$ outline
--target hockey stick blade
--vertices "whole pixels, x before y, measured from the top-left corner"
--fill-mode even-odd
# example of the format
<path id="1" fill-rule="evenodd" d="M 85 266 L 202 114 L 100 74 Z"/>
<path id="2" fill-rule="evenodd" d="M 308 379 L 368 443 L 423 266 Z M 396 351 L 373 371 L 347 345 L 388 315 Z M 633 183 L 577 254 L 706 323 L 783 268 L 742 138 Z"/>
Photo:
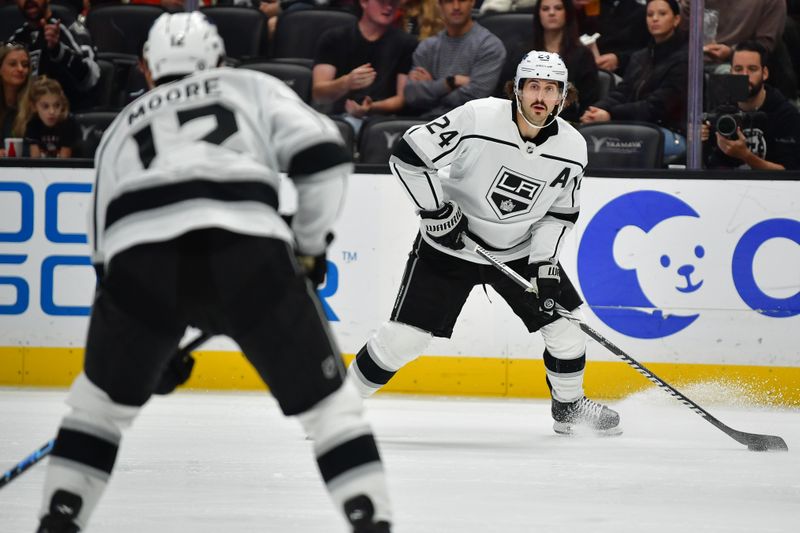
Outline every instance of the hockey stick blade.
<path id="1" fill-rule="evenodd" d="M 16 465 L 4 473 L 0 480 L 0 489 L 6 485 L 46 457 L 52 452 L 55 444 L 55 439 L 51 439 Z M 188 354 L 193 351 L 213 336 L 205 332 L 202 332 L 186 345 L 179 350 L 178 354 Z"/>
<path id="2" fill-rule="evenodd" d="M 556 311 L 563 317 L 577 325 L 581 330 L 632 367 L 657 386 L 665 390 L 671 395 L 707 421 L 738 442 L 748 447 L 749 451 L 788 451 L 788 447 L 784 439 L 778 436 L 749 433 L 736 430 L 723 423 L 630 356 L 602 335 L 560 305 L 556 304 Z M 528 280 L 500 261 L 489 252 L 469 239 L 465 239 L 469 247 L 525 290 L 531 289 L 532 285 Z"/>

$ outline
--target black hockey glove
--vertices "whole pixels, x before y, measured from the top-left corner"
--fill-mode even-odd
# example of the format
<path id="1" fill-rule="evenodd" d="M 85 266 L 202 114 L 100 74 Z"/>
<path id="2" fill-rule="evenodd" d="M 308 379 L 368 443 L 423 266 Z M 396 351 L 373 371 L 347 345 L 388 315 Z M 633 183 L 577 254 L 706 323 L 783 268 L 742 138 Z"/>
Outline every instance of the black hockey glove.
<path id="1" fill-rule="evenodd" d="M 327 272 L 327 264 L 326 251 L 321 254 L 316 256 L 299 254 L 296 256 L 299 263 L 305 274 L 314 285 L 315 287 L 319 287 L 324 283 Z"/>
<path id="2" fill-rule="evenodd" d="M 155 390 L 155 394 L 165 395 L 173 392 L 177 386 L 184 384 L 190 378 L 195 361 L 190 352 L 179 350 L 169 362 L 162 375 L 160 381 Z"/>
<path id="3" fill-rule="evenodd" d="M 528 273 L 533 287 L 529 291 L 533 300 L 531 303 L 537 313 L 550 316 L 554 313 L 556 302 L 560 295 L 561 290 L 560 285 L 560 270 L 558 266 L 549 262 L 541 262 L 528 265 Z"/>
<path id="4" fill-rule="evenodd" d="M 313 284 L 316 289 L 323 284 L 325 280 L 327 272 L 327 249 L 318 255 L 312 255 L 304 254 L 300 251 L 296 251 L 296 258 L 304 273 Z M 332 243 L 335 237 L 333 232 L 328 232 L 325 237 L 326 247 Z"/>
<path id="5" fill-rule="evenodd" d="M 442 245 L 455 250 L 463 249 L 465 245 L 462 239 L 462 235 L 468 230 L 468 221 L 463 215 L 461 209 L 455 202 L 447 201 L 443 206 L 435 210 L 423 210 L 419 212 L 422 228 L 431 239 Z"/>

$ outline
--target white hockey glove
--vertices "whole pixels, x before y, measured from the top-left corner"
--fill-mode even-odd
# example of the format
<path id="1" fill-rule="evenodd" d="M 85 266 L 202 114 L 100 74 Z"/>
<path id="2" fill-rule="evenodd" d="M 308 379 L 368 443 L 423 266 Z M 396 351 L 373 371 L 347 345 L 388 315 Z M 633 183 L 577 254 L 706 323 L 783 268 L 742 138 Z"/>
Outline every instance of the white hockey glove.
<path id="1" fill-rule="evenodd" d="M 532 286 L 532 288 L 528 290 L 535 299 L 533 306 L 538 313 L 543 315 L 552 316 L 555 308 L 555 304 L 561 292 L 560 281 L 560 270 L 558 266 L 549 262 L 540 262 L 528 265 L 528 272 Z"/>
<path id="2" fill-rule="evenodd" d="M 462 239 L 462 235 L 468 230 L 468 221 L 463 215 L 460 207 L 455 202 L 447 201 L 439 208 L 435 210 L 423 210 L 419 212 L 422 228 L 432 240 L 442 245 L 455 250 L 463 249 L 465 245 Z"/>

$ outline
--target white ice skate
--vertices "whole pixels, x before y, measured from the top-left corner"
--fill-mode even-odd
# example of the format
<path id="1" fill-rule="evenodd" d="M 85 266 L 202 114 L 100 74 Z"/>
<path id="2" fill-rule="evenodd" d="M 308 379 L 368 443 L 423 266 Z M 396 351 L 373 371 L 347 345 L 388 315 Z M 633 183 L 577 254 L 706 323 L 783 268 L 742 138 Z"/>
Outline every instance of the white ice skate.
<path id="1" fill-rule="evenodd" d="M 584 396 L 575 402 L 559 402 L 553 398 L 551 411 L 554 421 L 553 429 L 557 434 L 571 435 L 584 429 L 598 435 L 611 436 L 622 434 L 622 429 L 619 425 L 620 418 L 617 412 Z"/>

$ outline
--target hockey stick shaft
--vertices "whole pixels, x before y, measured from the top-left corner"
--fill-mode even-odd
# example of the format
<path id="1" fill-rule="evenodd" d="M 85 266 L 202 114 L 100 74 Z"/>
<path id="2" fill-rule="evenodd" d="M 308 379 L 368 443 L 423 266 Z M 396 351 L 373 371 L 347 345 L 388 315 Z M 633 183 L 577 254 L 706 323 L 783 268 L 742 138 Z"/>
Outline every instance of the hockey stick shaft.
<path id="1" fill-rule="evenodd" d="M 752 450 L 773 450 L 788 451 L 788 447 L 783 439 L 778 436 L 755 434 L 743 432 L 731 428 L 723 423 L 626 353 L 609 340 L 560 305 L 556 304 L 555 311 L 564 318 L 577 325 L 582 331 L 628 364 L 653 383 L 666 391 L 672 396 L 687 406 L 710 423 L 738 442 L 747 446 Z M 479 245 L 467 239 L 468 245 L 478 254 L 528 292 L 532 288 L 532 284 L 525 278 L 495 257 Z"/>
<path id="2" fill-rule="evenodd" d="M 0 478 L 0 489 L 6 485 L 46 457 L 52 452 L 55 444 L 55 439 L 50 440 L 6 472 Z M 180 349 L 176 355 L 184 354 L 188 354 L 196 349 L 213 336 L 205 332 L 201 332 L 200 334 Z"/>

